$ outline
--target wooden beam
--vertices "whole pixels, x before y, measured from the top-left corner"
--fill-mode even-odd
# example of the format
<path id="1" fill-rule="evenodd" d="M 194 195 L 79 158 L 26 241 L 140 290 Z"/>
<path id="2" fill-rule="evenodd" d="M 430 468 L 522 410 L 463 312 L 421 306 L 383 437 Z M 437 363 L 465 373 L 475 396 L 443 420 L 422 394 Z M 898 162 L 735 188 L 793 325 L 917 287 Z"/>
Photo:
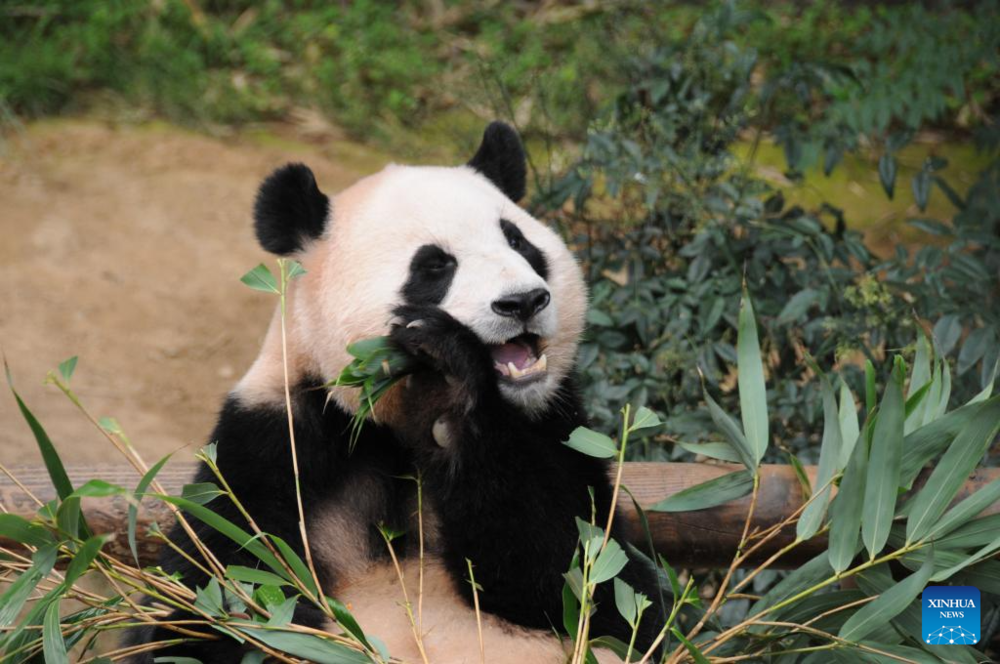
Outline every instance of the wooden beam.
<path id="1" fill-rule="evenodd" d="M 674 567 L 703 568 L 728 566 L 738 545 L 749 504 L 749 496 L 718 507 L 692 512 L 672 513 L 646 512 L 654 545 Z M 623 481 L 644 509 L 686 488 L 736 470 L 740 466 L 690 463 L 626 463 Z M 802 505 L 802 488 L 791 467 L 784 465 L 764 465 L 761 470 L 761 487 L 751 528 L 763 529 L 778 523 Z M 31 518 L 38 509 L 31 493 L 44 503 L 56 497 L 45 469 L 36 465 L 11 468 L 27 492 L 5 476 L 0 476 L 0 503 L 5 511 Z M 94 532 L 117 534 L 105 547 L 109 553 L 124 560 L 131 559 L 125 534 L 128 503 L 121 497 L 95 499 L 87 498 L 83 502 L 86 517 Z M 161 502 L 147 499 L 142 502 L 138 523 L 140 560 L 144 564 L 154 564 L 159 543 L 145 534 L 154 521 L 166 530 L 171 523 L 171 513 Z M 130 467 L 118 465 L 80 465 L 67 469 L 75 486 L 91 479 L 99 479 L 130 488 L 137 485 L 139 477 Z M 194 464 L 179 463 L 166 466 L 157 477 L 168 493 L 177 494 L 194 475 Z M 645 551 L 645 536 L 630 498 L 623 492 L 620 503 L 631 541 Z M 781 561 L 779 567 L 795 566 L 825 549 L 825 538 L 817 538 L 799 546 Z M 980 468 L 969 478 L 960 493 L 960 499 L 1000 476 L 1000 468 Z M 766 558 L 795 539 L 793 526 L 764 546 L 755 560 Z M 983 513 L 1000 513 L 1000 504 L 994 504 Z M 815 479 L 815 467 L 806 467 L 810 478 Z"/>

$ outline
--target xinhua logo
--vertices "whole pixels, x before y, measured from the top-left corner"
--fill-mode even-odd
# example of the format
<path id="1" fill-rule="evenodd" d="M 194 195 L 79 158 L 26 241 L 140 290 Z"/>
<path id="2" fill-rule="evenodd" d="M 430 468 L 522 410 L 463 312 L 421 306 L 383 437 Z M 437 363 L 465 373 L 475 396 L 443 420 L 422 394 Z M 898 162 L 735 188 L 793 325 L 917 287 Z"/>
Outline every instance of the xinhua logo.
<path id="1" fill-rule="evenodd" d="M 927 586 L 922 593 L 922 639 L 929 644 L 974 644 L 979 641 L 981 628 L 980 591 L 976 588 L 969 586 Z"/>

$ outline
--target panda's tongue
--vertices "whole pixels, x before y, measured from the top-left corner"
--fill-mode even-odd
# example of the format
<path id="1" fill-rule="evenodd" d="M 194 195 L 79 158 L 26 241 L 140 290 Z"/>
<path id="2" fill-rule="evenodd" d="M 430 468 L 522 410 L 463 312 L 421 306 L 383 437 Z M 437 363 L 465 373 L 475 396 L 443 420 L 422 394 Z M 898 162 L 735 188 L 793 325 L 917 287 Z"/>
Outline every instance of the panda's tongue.
<path id="1" fill-rule="evenodd" d="M 496 345 L 491 347 L 491 354 L 494 361 L 502 366 L 506 366 L 511 363 L 520 370 L 523 370 L 534 364 L 537 360 L 532 350 L 528 344 L 522 341 L 514 340 L 501 345 Z"/>

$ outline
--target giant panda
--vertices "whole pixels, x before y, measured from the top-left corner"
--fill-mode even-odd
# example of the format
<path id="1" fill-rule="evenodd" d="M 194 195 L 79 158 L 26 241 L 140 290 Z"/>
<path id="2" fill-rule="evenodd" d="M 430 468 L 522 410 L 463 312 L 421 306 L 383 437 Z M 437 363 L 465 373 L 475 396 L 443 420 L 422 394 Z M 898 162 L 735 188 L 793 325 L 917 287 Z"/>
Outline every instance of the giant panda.
<path id="1" fill-rule="evenodd" d="M 328 199 L 307 166 L 293 163 L 275 171 L 261 184 L 254 209 L 255 234 L 265 250 L 299 260 L 307 272 L 289 288 L 286 313 L 287 356 L 302 497 L 311 551 L 325 592 L 348 605 L 364 630 L 383 639 L 395 660 L 421 661 L 404 607 L 399 580 L 379 526 L 406 533 L 392 542 L 414 605 L 420 576 L 415 474 L 421 477 L 424 559 L 419 624 L 429 662 L 479 662 L 480 642 L 466 562 L 471 560 L 478 585 L 486 662 L 564 662 L 570 642 L 561 639 L 563 574 L 569 567 L 579 537 L 575 517 L 606 522 L 612 494 L 605 461 L 586 456 L 562 444 L 586 420 L 573 376 L 577 345 L 584 327 L 587 295 L 582 272 L 561 237 L 515 203 L 525 195 L 525 156 L 518 135 L 504 123 L 491 123 L 471 161 L 458 167 L 390 166 Z M 227 397 L 212 436 L 222 474 L 260 528 L 301 549 L 287 418 L 280 313 L 275 314 L 257 359 Z M 356 389 L 323 387 L 349 363 L 348 343 L 384 334 L 414 358 L 419 368 L 380 399 L 352 449 L 349 431 L 359 398 Z M 243 651 L 233 639 L 177 645 L 141 656 L 195 657 L 206 663 L 240 662 Z M 591 633 L 628 640 L 632 631 L 616 611 L 610 582 L 599 586 Z M 225 565 L 255 566 L 255 558 L 192 518 L 199 536 Z M 651 598 L 658 595 L 656 569 L 633 558 L 619 576 Z M 177 551 L 165 549 L 160 565 L 193 585 L 205 582 L 199 571 Z M 319 611 L 300 601 L 295 621 L 318 628 L 334 629 Z M 649 611 L 639 636 L 638 647 L 648 648 L 662 623 Z M 163 628 L 133 633 L 132 643 L 177 638 Z M 230 501 L 216 498 L 209 506 L 236 523 L 244 522 Z M 175 525 L 171 538 L 198 560 L 183 531 Z M 204 465 L 194 481 L 215 481 Z"/>

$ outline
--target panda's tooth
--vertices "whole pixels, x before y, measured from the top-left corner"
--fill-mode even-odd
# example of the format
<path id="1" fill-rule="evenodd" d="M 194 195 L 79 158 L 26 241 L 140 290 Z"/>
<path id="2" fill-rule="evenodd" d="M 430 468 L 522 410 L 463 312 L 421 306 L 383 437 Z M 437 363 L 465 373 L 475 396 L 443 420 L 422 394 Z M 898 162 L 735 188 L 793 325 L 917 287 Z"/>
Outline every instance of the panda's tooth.
<path id="1" fill-rule="evenodd" d="M 520 371 L 513 362 L 508 362 L 507 367 L 510 373 L 510 376 L 514 378 L 518 378 L 522 377 L 524 372 Z"/>
<path id="2" fill-rule="evenodd" d="M 543 353 L 536 363 L 535 367 L 537 371 L 541 372 L 547 370 L 547 357 Z"/>
<path id="3" fill-rule="evenodd" d="M 509 370 L 507 366 L 498 362 L 494 362 L 494 368 L 504 376 L 509 376 Z"/>

